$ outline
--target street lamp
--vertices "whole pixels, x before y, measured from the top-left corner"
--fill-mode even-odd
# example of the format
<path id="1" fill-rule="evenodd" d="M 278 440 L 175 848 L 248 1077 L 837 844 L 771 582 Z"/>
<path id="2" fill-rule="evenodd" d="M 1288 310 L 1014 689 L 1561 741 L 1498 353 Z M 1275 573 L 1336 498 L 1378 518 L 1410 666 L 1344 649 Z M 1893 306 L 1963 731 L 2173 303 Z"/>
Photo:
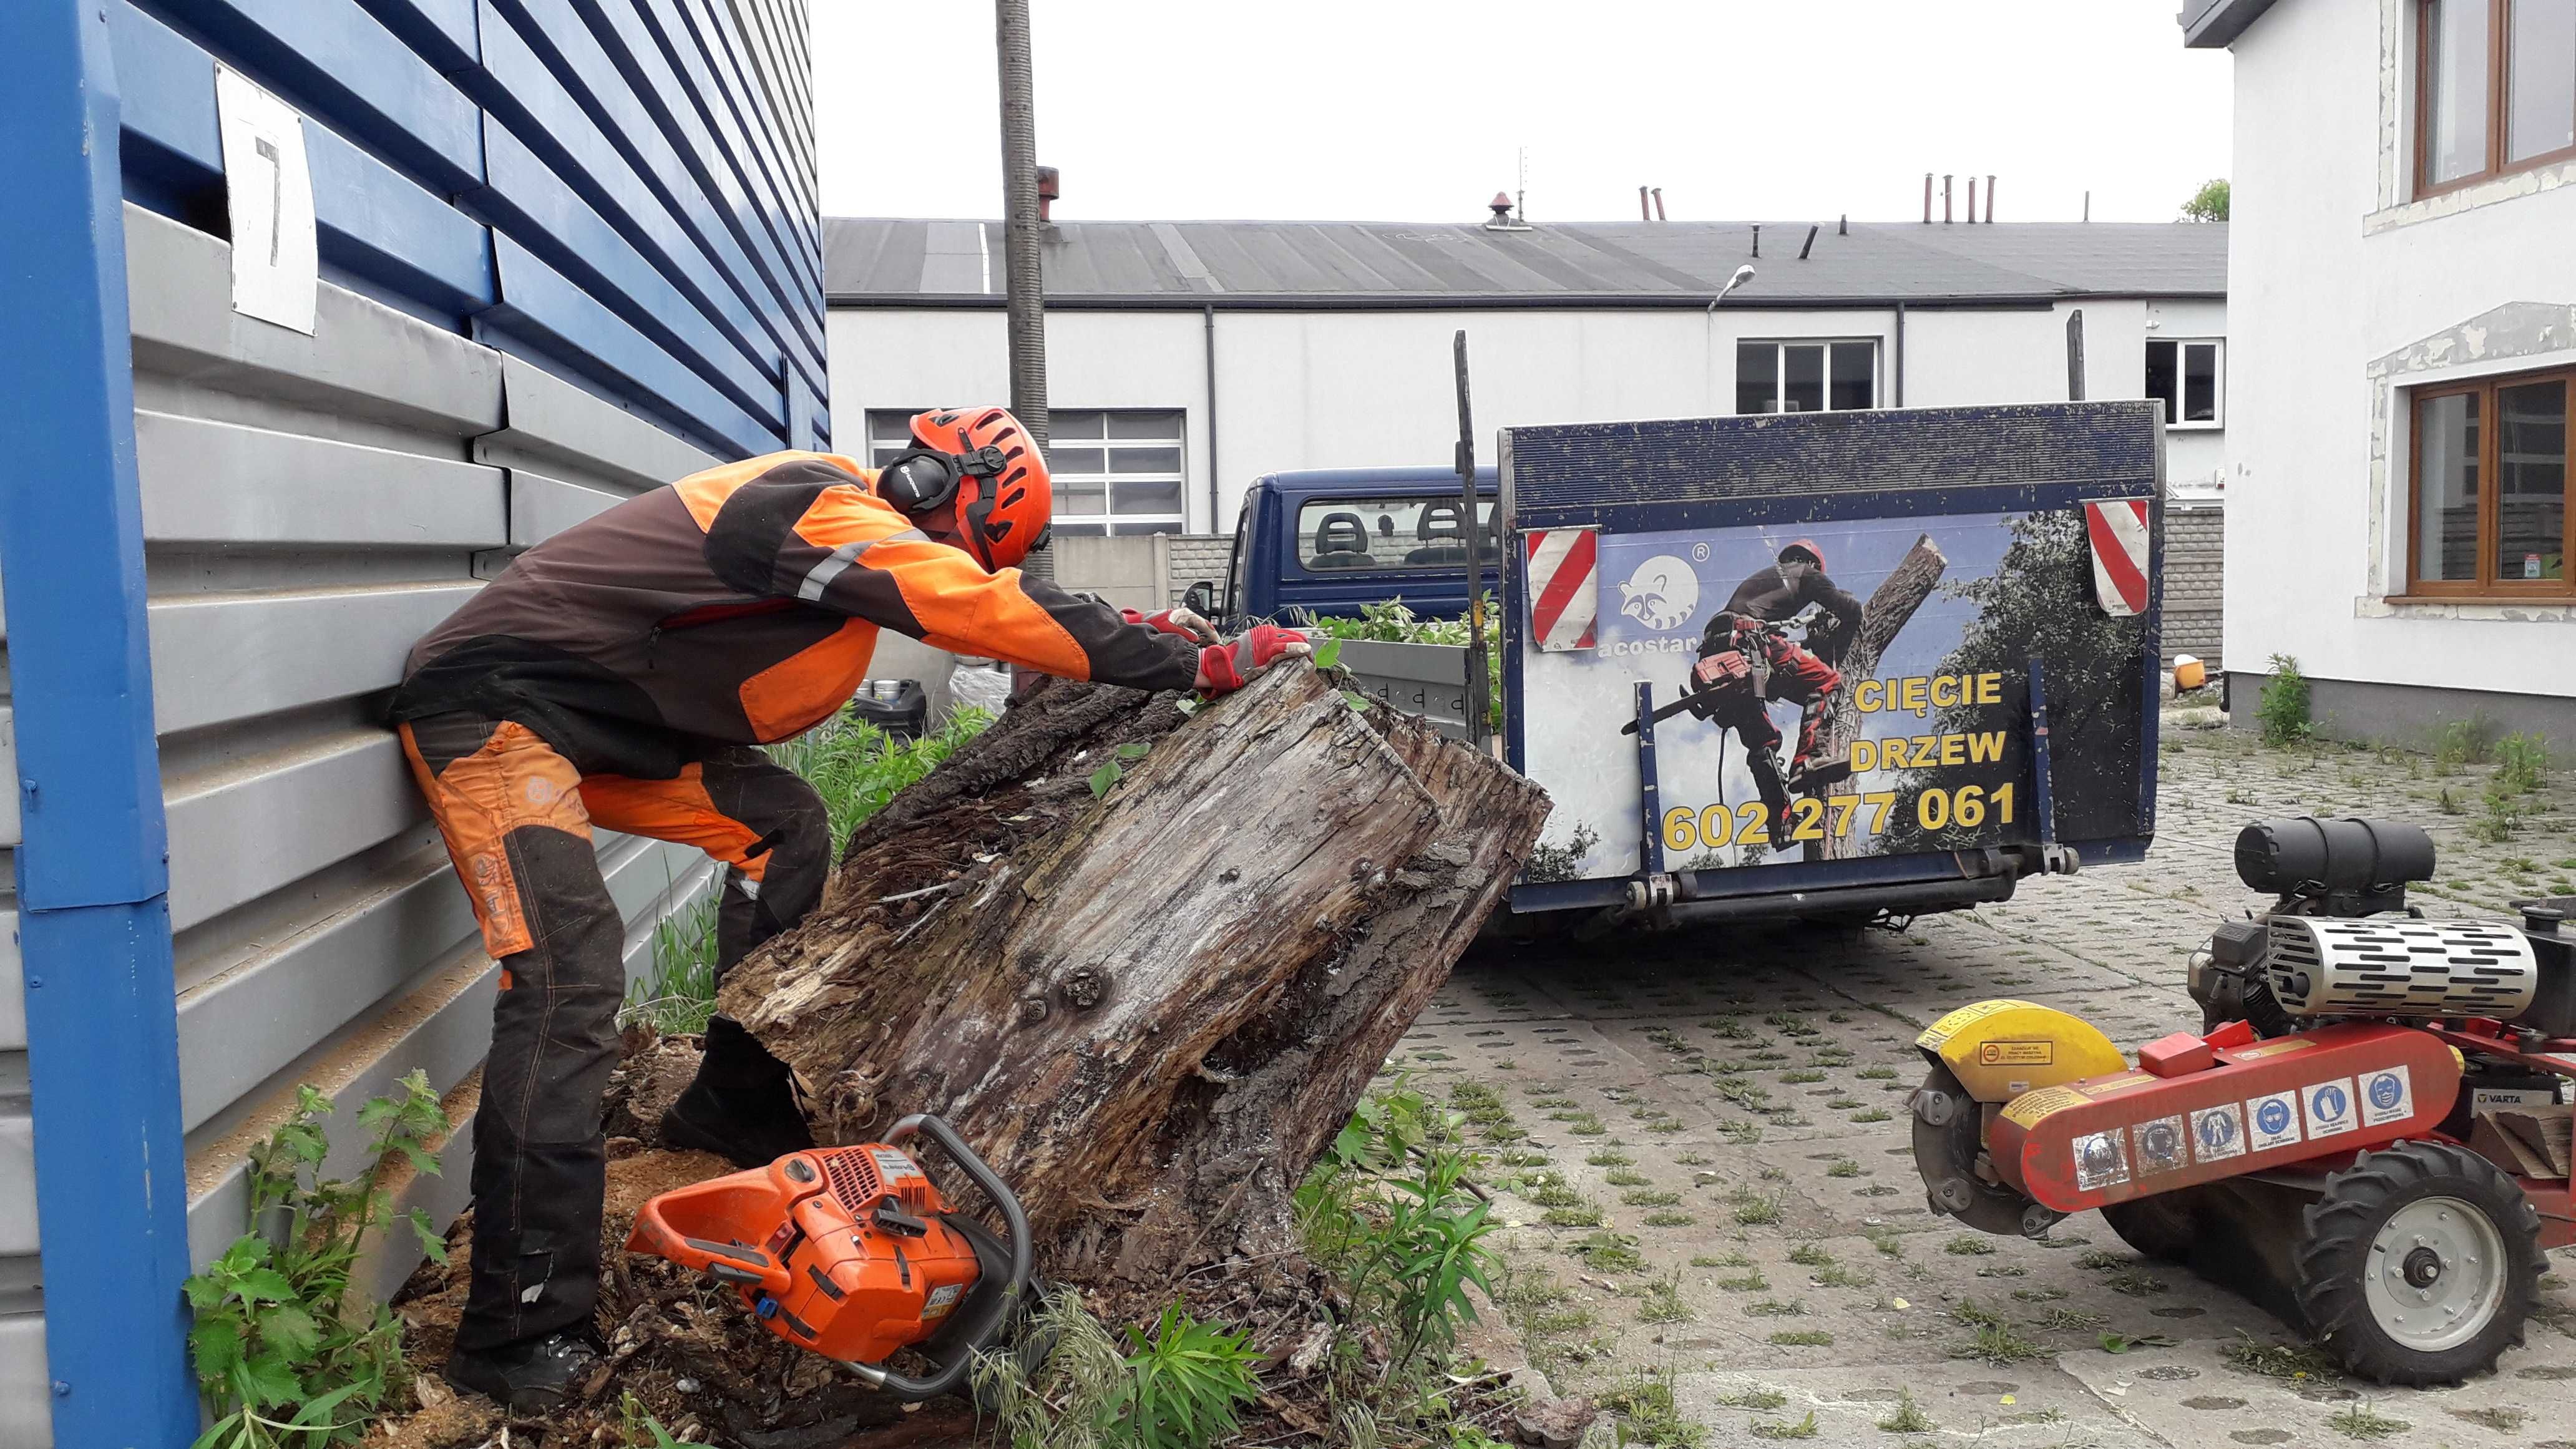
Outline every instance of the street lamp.
<path id="1" fill-rule="evenodd" d="M 1739 266 L 1719 293 L 1707 306 L 1706 313 L 1712 314 L 1718 304 L 1734 291 L 1754 279 L 1756 272 L 1754 267 L 1749 264 Z"/>

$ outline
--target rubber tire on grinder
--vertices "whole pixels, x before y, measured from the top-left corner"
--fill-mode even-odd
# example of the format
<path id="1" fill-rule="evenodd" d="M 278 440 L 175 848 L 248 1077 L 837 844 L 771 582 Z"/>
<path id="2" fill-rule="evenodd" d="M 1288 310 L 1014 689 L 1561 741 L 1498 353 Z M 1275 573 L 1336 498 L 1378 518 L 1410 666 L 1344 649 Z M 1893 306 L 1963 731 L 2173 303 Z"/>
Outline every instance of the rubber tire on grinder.
<path id="1" fill-rule="evenodd" d="M 2328 1179 L 2324 1194 L 2303 1212 L 2304 1233 L 2294 1252 L 2297 1302 L 2310 1334 L 2353 1375 L 2391 1386 L 2420 1387 L 2455 1384 L 2472 1374 L 2491 1371 L 2505 1346 L 2520 1345 L 2546 1264 L 2539 1245 L 2540 1217 L 2514 1180 L 2483 1157 L 2449 1142 L 2411 1141 L 2360 1154 L 2352 1166 Z M 2365 1280 L 2373 1241 L 2390 1218 L 2413 1201 L 2432 1197 L 2455 1198 L 2481 1213 L 2503 1241 L 2506 1277 L 2494 1315 L 2477 1335 L 2449 1349 L 2431 1353 L 2406 1347 L 2379 1327 L 2366 1300 Z"/>
<path id="2" fill-rule="evenodd" d="M 2189 1264 L 2199 1235 L 2190 1188 L 2105 1205 L 2099 1211 L 2116 1235 L 2131 1248 L 2153 1261 L 2178 1265 Z"/>
<path id="3" fill-rule="evenodd" d="M 1943 1092 L 1961 1105 L 1949 1122 L 1937 1128 L 1910 1110 L 1914 1157 L 1929 1194 L 1939 1180 L 1932 1174 L 1963 1177 L 1970 1187 L 1972 1199 L 1964 1211 L 1941 1208 L 1969 1226 L 1998 1236 L 2021 1237 L 2024 1211 L 2032 1206 L 2030 1200 L 2004 1186 L 1979 1180 L 1972 1169 L 1981 1149 L 1982 1105 L 1972 1100 L 1959 1080 L 1946 1064 L 1935 1063 L 1917 1092 Z"/>

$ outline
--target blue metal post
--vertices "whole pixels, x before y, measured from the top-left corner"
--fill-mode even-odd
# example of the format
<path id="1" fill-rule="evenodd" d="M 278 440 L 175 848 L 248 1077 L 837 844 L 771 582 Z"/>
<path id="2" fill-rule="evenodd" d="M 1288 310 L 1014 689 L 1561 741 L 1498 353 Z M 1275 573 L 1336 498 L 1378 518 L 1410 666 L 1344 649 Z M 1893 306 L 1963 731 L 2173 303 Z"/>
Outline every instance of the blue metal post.
<path id="1" fill-rule="evenodd" d="M 193 1440 L 200 1422 L 186 1355 L 186 1180 L 179 1096 L 164 819 L 152 712 L 122 221 L 119 112 L 105 5 L 98 0 L 13 0 L 0 6 L 0 93 L 9 96 L 9 143 L 0 158 L 15 216 L 0 232 L 0 282 L 13 314 L 0 336 L 0 428 L 15 456 L 0 489 L 0 586 L 4 588 L 24 840 L 16 856 L 54 1438 L 59 1449 L 177 1449 Z"/>
<path id="2" fill-rule="evenodd" d="M 1661 823 L 1660 790 L 1655 751 L 1653 685 L 1646 680 L 1635 683 L 1636 729 L 1642 823 L 1641 853 L 1639 873 L 1641 879 L 1664 873 L 1666 868 Z"/>
<path id="3" fill-rule="evenodd" d="M 2051 755 L 2043 661 L 2038 655 L 2028 658 L 2028 710 L 2030 726 L 2030 747 L 2034 778 L 2033 807 L 2041 845 L 2056 844 L 2051 766 Z"/>

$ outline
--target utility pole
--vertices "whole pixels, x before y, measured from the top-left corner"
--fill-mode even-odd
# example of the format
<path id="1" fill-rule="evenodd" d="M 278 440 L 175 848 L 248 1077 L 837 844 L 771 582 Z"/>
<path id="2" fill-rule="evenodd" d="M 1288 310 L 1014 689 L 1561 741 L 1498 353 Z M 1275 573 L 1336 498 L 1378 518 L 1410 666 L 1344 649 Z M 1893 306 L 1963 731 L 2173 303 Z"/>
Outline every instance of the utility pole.
<path id="1" fill-rule="evenodd" d="M 1482 581 L 1487 531 L 1481 526 L 1468 372 L 1467 333 L 1461 328 L 1454 336 L 1454 363 L 1460 436 L 1455 451 L 1455 465 L 1459 476 L 1463 511 L 1461 534 L 1466 547 L 1468 641 L 1465 665 L 1464 711 L 1467 740 L 1472 747 L 1483 750 L 1491 736 L 1489 688 L 1490 684 Z"/>
<path id="2" fill-rule="evenodd" d="M 1005 274 L 1011 410 L 1033 434 L 1043 454 L 1051 451 L 1046 380 L 1043 293 L 1040 257 L 1038 177 L 1035 148 L 1029 0 L 996 0 L 1000 111 L 1005 208 Z M 1051 551 L 1041 549 L 1027 558 L 1026 570 L 1041 577 L 1053 577 Z"/>

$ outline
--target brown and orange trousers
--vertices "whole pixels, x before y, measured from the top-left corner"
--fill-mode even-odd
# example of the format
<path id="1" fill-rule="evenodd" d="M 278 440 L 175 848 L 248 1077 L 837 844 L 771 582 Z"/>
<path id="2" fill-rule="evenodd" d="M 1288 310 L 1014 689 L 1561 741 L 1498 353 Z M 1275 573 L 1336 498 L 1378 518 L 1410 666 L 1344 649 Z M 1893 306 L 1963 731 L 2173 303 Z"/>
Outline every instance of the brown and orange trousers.
<path id="1" fill-rule="evenodd" d="M 444 712 L 400 724 L 406 754 L 478 917 L 486 949 L 500 965 L 492 1043 L 474 1123 L 472 1281 L 456 1347 L 470 1351 L 587 1326 L 596 1306 L 605 1174 L 602 1098 L 619 1054 L 617 1015 L 626 995 L 626 930 L 594 852 L 593 827 L 696 846 L 725 866 L 717 923 L 718 979 L 753 947 L 796 924 L 819 902 L 828 869 L 829 834 L 824 805 L 811 786 L 752 747 L 679 740 L 670 757 L 685 760 L 668 779 L 581 771 L 579 755 L 518 721 Z M 745 1036 L 728 1055 L 756 1072 L 785 1073 Z M 741 1031 L 721 1018 L 710 1031 Z"/>

